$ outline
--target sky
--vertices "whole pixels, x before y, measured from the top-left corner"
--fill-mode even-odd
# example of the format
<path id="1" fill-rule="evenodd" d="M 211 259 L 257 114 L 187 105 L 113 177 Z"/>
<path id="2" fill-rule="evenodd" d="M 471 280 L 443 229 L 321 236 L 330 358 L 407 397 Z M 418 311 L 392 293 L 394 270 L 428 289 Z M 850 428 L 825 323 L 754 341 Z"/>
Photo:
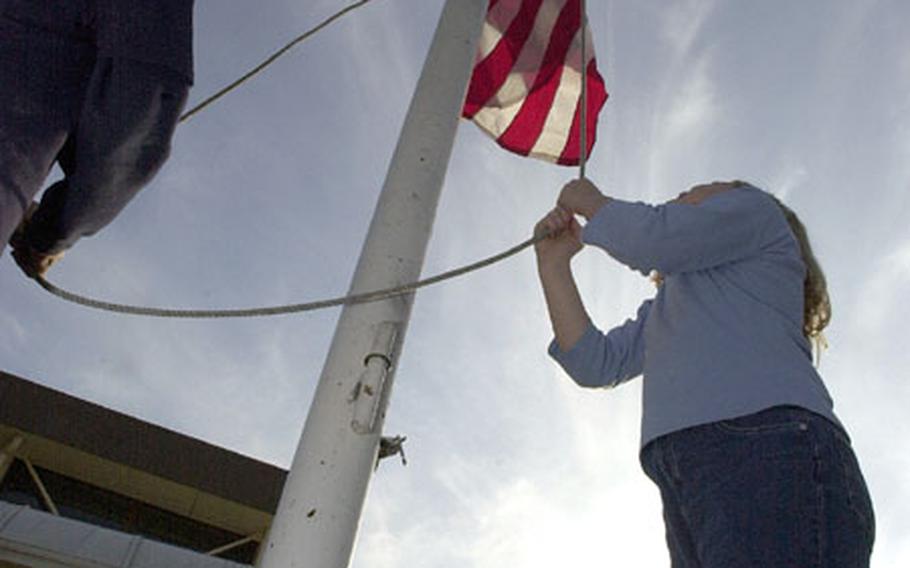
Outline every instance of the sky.
<path id="1" fill-rule="evenodd" d="M 910 318 L 910 223 L 910 34 L 910 4 L 903 0 L 824 0 L 740 2 L 730 0 L 588 1 L 596 52 L 609 92 L 587 173 L 610 196 L 658 203 L 699 182 L 742 178 L 783 198 L 804 220 L 828 280 L 834 314 L 820 371 L 849 430 L 877 511 L 877 539 L 873 567 L 910 566 L 910 358 L 904 325 Z M 530 250 L 501 264 L 418 292 L 384 431 L 407 436 L 408 466 L 385 460 L 371 483 L 352 566 L 356 568 L 547 566 L 669 566 L 658 493 L 637 464 L 642 383 L 634 381 L 614 390 L 579 389 L 545 354 L 551 333 Z M 168 165 L 110 227 L 77 245 L 47 276 L 60 287 L 113 301 L 189 308 L 238 307 L 292 303 L 341 295 L 347 290 L 385 172 L 443 2 L 439 0 L 374 0 L 296 49 L 259 77 L 179 128 Z M 0 260 L 0 369 L 276 465 L 289 467 L 340 310 L 256 320 L 170 321 L 109 314 L 63 303 L 23 277 L 6 253 Z M 470 123 L 461 122 L 423 272 L 427 276 L 491 255 L 524 240 L 576 171 L 505 153 Z M 235 78 L 285 42 L 348 3 L 340 0 L 272 0 L 266 4 L 227 0 L 196 3 L 196 78 L 191 105 Z M 596 324 L 607 329 L 623 322 L 654 290 L 645 280 L 595 250 L 584 250 L 574 264 L 582 295 Z"/>

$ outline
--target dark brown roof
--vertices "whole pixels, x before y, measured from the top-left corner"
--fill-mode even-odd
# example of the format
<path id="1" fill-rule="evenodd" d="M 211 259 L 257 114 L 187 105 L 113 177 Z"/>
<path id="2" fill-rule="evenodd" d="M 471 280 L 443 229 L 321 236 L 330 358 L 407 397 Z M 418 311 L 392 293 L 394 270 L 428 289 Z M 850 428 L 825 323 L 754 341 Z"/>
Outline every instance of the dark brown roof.
<path id="1" fill-rule="evenodd" d="M 0 371 L 0 425 L 5 425 L 162 478 L 271 514 L 275 512 L 287 472 L 279 468 L 80 399 Z"/>

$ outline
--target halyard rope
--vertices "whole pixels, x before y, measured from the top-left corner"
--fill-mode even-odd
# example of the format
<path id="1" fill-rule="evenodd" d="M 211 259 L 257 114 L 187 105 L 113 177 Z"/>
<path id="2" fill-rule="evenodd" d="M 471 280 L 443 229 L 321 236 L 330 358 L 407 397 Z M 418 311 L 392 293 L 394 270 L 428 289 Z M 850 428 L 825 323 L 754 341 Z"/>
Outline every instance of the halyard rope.
<path id="1" fill-rule="evenodd" d="M 42 288 L 64 300 L 90 308 L 123 314 L 165 318 L 203 319 L 222 318 L 235 318 L 269 316 L 313 311 L 338 306 L 376 301 L 404 295 L 433 284 L 469 273 L 494 264 L 514 255 L 543 239 L 547 235 L 537 235 L 505 251 L 471 264 L 411 283 L 390 288 L 329 299 L 303 303 L 254 308 L 204 310 L 200 309 L 177 309 L 149 307 L 114 303 L 90 298 L 61 289 L 40 276 L 35 279 Z"/>
<path id="2" fill-rule="evenodd" d="M 580 3 L 581 63 L 580 67 L 581 83 L 580 110 L 580 119 L 579 126 L 580 130 L 579 145 L 579 179 L 585 179 L 586 175 L 587 147 L 587 80 L 586 42 L 587 36 L 587 25 L 586 0 L 581 0 Z"/>
<path id="3" fill-rule="evenodd" d="M 507 250 L 474 263 L 411 283 L 379 290 L 312 302 L 252 308 L 226 309 L 187 309 L 161 308 L 114 303 L 87 297 L 62 289 L 40 276 L 34 278 L 42 288 L 61 299 L 90 308 L 123 314 L 165 318 L 200 319 L 260 317 L 313 311 L 338 306 L 378 301 L 411 293 L 421 288 L 450 279 L 490 266 L 517 254 L 547 237 L 545 233 L 534 236 Z M 360 0 L 331 16 L 320 24 L 291 41 L 243 76 L 206 99 L 182 115 L 179 122 L 185 121 L 260 72 L 296 45 L 324 28 L 345 14 L 371 1 Z M 582 81 L 581 96 L 579 178 L 584 178 L 587 158 L 586 135 L 587 93 L 586 52 L 585 48 L 587 19 L 584 0 L 581 1 L 581 75 Z"/>
<path id="4" fill-rule="evenodd" d="M 239 78 L 204 100 L 186 112 L 180 117 L 179 122 L 184 122 L 245 82 L 263 70 L 299 43 L 307 39 L 347 13 L 367 3 L 371 0 L 360 0 L 339 11 L 325 20 L 320 24 L 295 38 L 267 58 L 261 63 Z"/>

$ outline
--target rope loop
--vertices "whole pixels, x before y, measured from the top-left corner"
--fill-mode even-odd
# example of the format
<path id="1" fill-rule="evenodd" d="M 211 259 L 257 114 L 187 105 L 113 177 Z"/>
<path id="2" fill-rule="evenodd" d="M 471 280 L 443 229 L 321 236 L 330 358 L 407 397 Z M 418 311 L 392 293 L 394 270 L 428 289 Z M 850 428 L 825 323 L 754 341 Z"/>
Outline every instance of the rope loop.
<path id="1" fill-rule="evenodd" d="M 264 307 L 231 309 L 179 309 L 150 307 L 109 302 L 80 295 L 58 287 L 40 276 L 34 278 L 42 288 L 54 295 L 68 302 L 99 310 L 122 314 L 163 318 L 194 319 L 241 318 L 271 316 L 314 311 L 339 306 L 379 301 L 412 293 L 418 289 L 475 271 L 497 263 L 510 257 L 546 238 L 547 234 L 542 234 L 530 238 L 507 250 L 474 263 L 408 284 L 379 290 L 312 302 Z"/>

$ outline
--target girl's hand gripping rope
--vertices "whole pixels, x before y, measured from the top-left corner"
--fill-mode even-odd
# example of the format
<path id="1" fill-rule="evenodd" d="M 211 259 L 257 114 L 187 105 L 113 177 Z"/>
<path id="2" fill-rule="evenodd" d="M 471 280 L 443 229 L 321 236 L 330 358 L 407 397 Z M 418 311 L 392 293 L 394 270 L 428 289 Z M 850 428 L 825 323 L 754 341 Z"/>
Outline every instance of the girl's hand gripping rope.
<path id="1" fill-rule="evenodd" d="M 564 208 L 557 206 L 535 225 L 534 236 L 539 237 L 545 235 L 547 237 L 539 240 L 535 243 L 535 250 L 537 254 L 539 265 L 567 263 L 582 249 L 581 234 L 582 228 L 572 213 Z"/>
<path id="2" fill-rule="evenodd" d="M 573 214 L 578 214 L 589 220 L 595 215 L 600 208 L 608 202 L 609 198 L 600 191 L 595 184 L 586 178 L 579 178 L 571 181 L 564 186 L 557 201 L 558 206 Z"/>

